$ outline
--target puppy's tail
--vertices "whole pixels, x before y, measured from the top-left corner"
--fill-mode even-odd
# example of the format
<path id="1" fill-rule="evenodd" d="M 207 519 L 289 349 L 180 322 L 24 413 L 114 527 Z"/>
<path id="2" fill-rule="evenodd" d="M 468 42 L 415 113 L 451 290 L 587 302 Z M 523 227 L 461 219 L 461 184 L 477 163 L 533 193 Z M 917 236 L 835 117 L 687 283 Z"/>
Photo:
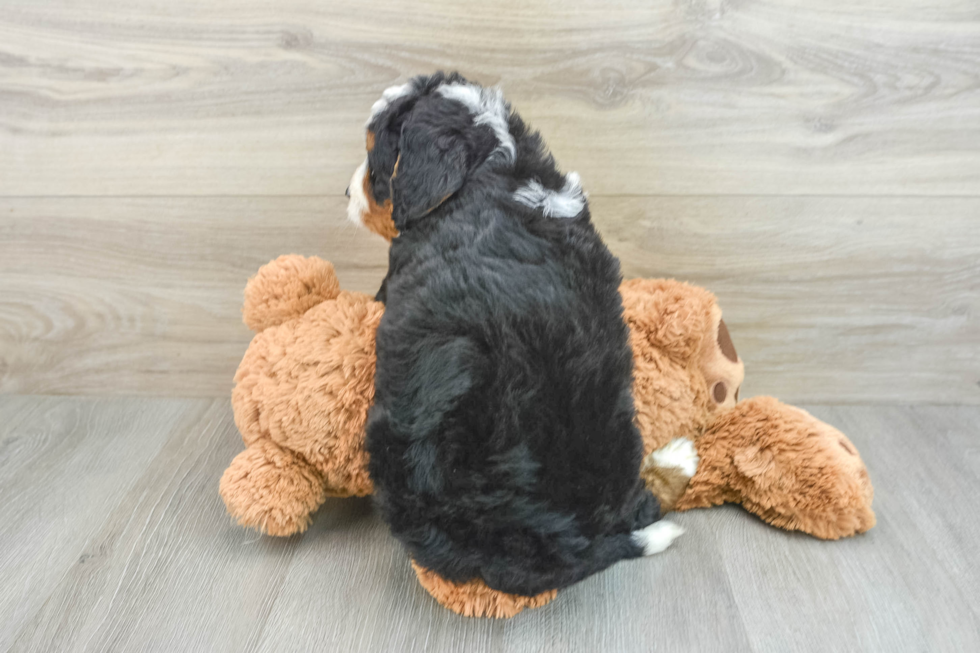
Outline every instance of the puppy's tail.
<path id="1" fill-rule="evenodd" d="M 634 514 L 629 538 L 634 547 L 629 558 L 652 555 L 664 551 L 678 537 L 685 532 L 683 528 L 672 522 L 661 519 L 665 511 L 661 500 L 648 489 L 643 489 Z"/>
<path id="2" fill-rule="evenodd" d="M 549 590 L 563 588 L 601 571 L 622 560 L 657 554 L 668 548 L 684 531 L 679 525 L 660 518 L 671 510 L 696 472 L 699 460 L 696 449 L 691 441 L 685 438 L 678 438 L 650 454 L 643 462 L 634 506 L 626 522 L 611 534 L 598 537 L 576 561 L 554 568 L 529 570 L 526 565 L 483 570 L 483 578 L 491 588 L 513 594 L 533 596 Z"/>
<path id="3" fill-rule="evenodd" d="M 556 567 L 550 566 L 531 568 L 527 565 L 490 565 L 482 570 L 483 579 L 492 588 L 506 593 L 526 596 L 534 596 L 546 591 L 567 587 L 607 568 L 620 561 L 658 553 L 666 549 L 684 530 L 670 521 L 660 520 L 661 512 L 657 498 L 647 489 L 641 487 L 633 513 L 617 532 L 596 538 L 578 559 Z"/>
<path id="4" fill-rule="evenodd" d="M 634 531 L 630 534 L 631 541 L 643 550 L 640 555 L 647 556 L 662 552 L 678 537 L 684 533 L 684 528 L 668 520 L 660 520 L 642 529 Z"/>
<path id="5" fill-rule="evenodd" d="M 684 529 L 675 523 L 661 519 L 662 513 L 659 501 L 648 489 L 643 489 L 630 525 L 630 532 L 606 536 L 595 542 L 592 550 L 593 554 L 582 578 L 601 571 L 621 560 L 653 555 L 667 549 L 677 537 L 684 533 Z"/>
<path id="6" fill-rule="evenodd" d="M 684 529 L 675 523 L 661 519 L 663 515 L 659 501 L 648 489 L 643 489 L 628 533 L 606 536 L 595 543 L 591 564 L 586 576 L 603 570 L 620 560 L 652 555 L 666 550 L 675 539 L 684 533 Z"/>

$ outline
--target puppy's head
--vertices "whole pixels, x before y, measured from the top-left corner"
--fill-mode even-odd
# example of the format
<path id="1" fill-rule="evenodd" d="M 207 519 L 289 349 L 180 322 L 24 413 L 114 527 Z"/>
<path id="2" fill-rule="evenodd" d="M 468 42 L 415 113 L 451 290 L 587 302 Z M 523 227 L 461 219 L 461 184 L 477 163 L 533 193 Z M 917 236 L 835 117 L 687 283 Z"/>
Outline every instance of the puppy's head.
<path id="1" fill-rule="evenodd" d="M 367 125 L 366 158 L 354 173 L 349 188 L 348 219 L 390 240 L 415 221 L 427 215 L 461 188 L 472 170 L 497 153 L 506 160 L 513 161 L 515 152 L 514 140 L 508 129 L 510 109 L 497 89 L 486 89 L 470 83 L 457 74 L 436 73 L 430 76 L 420 76 L 403 85 L 389 88 L 373 106 Z"/>

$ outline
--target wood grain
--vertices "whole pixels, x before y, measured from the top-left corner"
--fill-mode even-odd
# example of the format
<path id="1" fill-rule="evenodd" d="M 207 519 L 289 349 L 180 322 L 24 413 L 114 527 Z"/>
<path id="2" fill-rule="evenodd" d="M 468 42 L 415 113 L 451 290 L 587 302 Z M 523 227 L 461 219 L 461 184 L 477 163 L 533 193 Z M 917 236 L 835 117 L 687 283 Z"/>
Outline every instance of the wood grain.
<path id="1" fill-rule="evenodd" d="M 799 536 L 772 537 L 771 528 L 753 520 L 737 520 L 717 536 L 726 540 L 722 552 L 736 598 L 755 651 L 889 651 L 908 650 L 955 651 L 975 649 L 980 641 L 980 579 L 970 543 L 980 534 L 980 522 L 966 517 L 979 477 L 961 462 L 963 450 L 935 436 L 950 432 L 975 444 L 979 435 L 976 409 L 920 407 L 916 408 L 826 407 L 811 408 L 815 416 L 829 421 L 848 434 L 861 451 L 875 486 L 876 527 L 861 537 L 830 544 Z"/>
<path id="2" fill-rule="evenodd" d="M 743 395 L 772 394 L 790 402 L 854 403 L 920 401 L 939 403 L 980 403 L 980 202 L 965 198 L 885 198 L 765 197 L 660 198 L 597 198 L 592 202 L 596 221 L 611 249 L 620 257 L 626 277 L 674 277 L 704 286 L 716 293 L 737 348 L 747 367 Z"/>
<path id="3" fill-rule="evenodd" d="M 306 534 L 279 541 L 245 531 L 230 522 L 216 493 L 219 474 L 241 447 L 226 402 L 127 398 L 105 399 L 0 397 L 0 517 L 40 511 L 41 520 L 2 522 L 0 550 L 7 554 L 0 569 L 6 590 L 0 600 L 0 651 L 142 650 L 277 651 L 512 651 L 516 652 L 639 651 L 972 651 L 980 647 L 980 571 L 973 560 L 980 522 L 972 507 L 980 482 L 976 453 L 980 407 L 804 406 L 846 432 L 861 452 L 875 484 L 878 525 L 866 535 L 831 543 L 774 529 L 734 506 L 677 514 L 687 533 L 663 555 L 618 565 L 560 593 L 554 603 L 505 622 L 459 618 L 437 605 L 416 583 L 404 555 L 365 500 L 328 500 Z M 52 416 L 38 429 L 38 414 Z"/>
<path id="4" fill-rule="evenodd" d="M 490 3 L 426 0 L 395 6 L 381 0 L 179 1 L 98 2 L 7 0 L 0 13 L 0 195 L 243 195 L 332 194 L 341 192 L 363 153 L 363 123 L 372 102 L 386 86 L 438 68 L 456 68 L 486 84 L 500 83 L 524 116 L 543 132 L 564 167 L 579 171 L 592 194 L 720 194 L 977 195 L 980 185 L 980 21 L 974 2 L 890 3 L 887 13 L 874 3 L 693 0 L 673 3 L 504 2 Z"/>
<path id="5" fill-rule="evenodd" d="M 377 0 L 175 0 L 163 4 L 147 1 L 5 0 L 0 15 L 0 392 L 223 396 L 250 335 L 238 320 L 241 287 L 260 264 L 284 252 L 317 253 L 335 262 L 346 288 L 374 292 L 386 262 L 381 242 L 344 224 L 341 193 L 363 153 L 363 119 L 383 87 L 438 68 L 456 68 L 486 84 L 500 83 L 527 120 L 542 131 L 564 169 L 580 171 L 601 228 L 629 275 L 676 276 L 716 290 L 749 369 L 745 394 L 772 393 L 790 401 L 980 403 L 980 269 L 980 12 L 972 1 L 841 2 L 686 0 L 678 2 L 471 2 L 420 0 L 394 6 Z"/>
<path id="6" fill-rule="evenodd" d="M 132 488 L 118 487 L 125 493 L 97 532 L 87 539 L 77 564 L 72 565 L 32 620 L 21 629 L 12 650 L 43 651 L 83 649 L 111 651 L 128 650 L 242 651 L 249 647 L 263 627 L 295 548 L 286 539 L 257 538 L 241 530 L 233 531 L 217 491 L 217 479 L 241 445 L 226 401 L 213 401 L 185 416 Z"/>
<path id="7" fill-rule="evenodd" d="M 70 394 L 175 394 L 191 396 L 228 396 L 234 371 L 252 335 L 241 322 L 241 300 L 245 281 L 265 262 L 283 253 L 325 254 L 336 263 L 344 288 L 375 293 L 383 277 L 387 260 L 385 242 L 345 222 L 342 198 L 226 198 L 2 200 L 0 236 L 0 391 Z"/>
<path id="8" fill-rule="evenodd" d="M 980 214 L 980 198 L 601 197 L 591 200 L 595 221 L 628 276 L 677 277 L 716 291 L 747 372 L 743 395 L 773 394 L 787 401 L 980 403 Z M 156 394 L 224 397 L 251 335 L 239 320 L 243 283 L 261 264 L 282 253 L 317 254 L 335 262 L 344 287 L 374 294 L 386 270 L 386 247 L 382 240 L 345 223 L 342 198 L 122 198 L 0 199 L 0 391 L 71 394 Z"/>
<path id="9" fill-rule="evenodd" d="M 38 612 L 69 570 L 84 566 L 101 553 L 96 550 L 85 551 L 85 542 L 98 532 L 121 496 L 139 479 L 184 414 L 196 411 L 203 402 L 184 400 L 94 400 L 0 396 L 0 583 L 0 650 L 8 650 L 18 632 Z"/>

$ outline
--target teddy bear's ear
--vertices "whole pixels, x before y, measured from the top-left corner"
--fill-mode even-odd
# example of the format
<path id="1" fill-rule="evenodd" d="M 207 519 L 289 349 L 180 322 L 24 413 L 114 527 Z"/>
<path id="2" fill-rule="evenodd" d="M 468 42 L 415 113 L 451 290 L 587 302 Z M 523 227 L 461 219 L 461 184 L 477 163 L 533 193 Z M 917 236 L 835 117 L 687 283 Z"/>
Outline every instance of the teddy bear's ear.
<path id="1" fill-rule="evenodd" d="M 758 482 L 767 480 L 772 481 L 777 477 L 774 454 L 768 449 L 761 448 L 757 445 L 753 445 L 737 453 L 733 458 L 734 467 L 744 475 Z"/>
<path id="2" fill-rule="evenodd" d="M 317 257 L 305 257 L 298 255 L 283 255 L 261 267 L 254 277 L 249 279 L 245 289 L 242 313 L 244 322 L 251 330 L 258 332 L 302 315 L 311 308 L 325 301 L 336 298 L 340 292 L 340 286 L 332 264 Z"/>

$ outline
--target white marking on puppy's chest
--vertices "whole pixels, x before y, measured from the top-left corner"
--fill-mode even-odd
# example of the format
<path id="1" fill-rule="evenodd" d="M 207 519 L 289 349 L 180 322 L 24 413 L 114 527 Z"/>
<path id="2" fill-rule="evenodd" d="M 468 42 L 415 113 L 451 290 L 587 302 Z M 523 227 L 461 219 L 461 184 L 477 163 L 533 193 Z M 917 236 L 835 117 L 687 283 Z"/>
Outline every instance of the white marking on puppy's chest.
<path id="1" fill-rule="evenodd" d="M 514 196 L 517 201 L 532 208 L 540 208 L 546 217 L 569 218 L 575 217 L 581 213 L 585 206 L 585 195 L 581 187 L 579 175 L 574 172 L 567 174 L 563 187 L 559 190 L 546 189 L 538 180 L 532 180 L 522 187 L 515 191 Z"/>

